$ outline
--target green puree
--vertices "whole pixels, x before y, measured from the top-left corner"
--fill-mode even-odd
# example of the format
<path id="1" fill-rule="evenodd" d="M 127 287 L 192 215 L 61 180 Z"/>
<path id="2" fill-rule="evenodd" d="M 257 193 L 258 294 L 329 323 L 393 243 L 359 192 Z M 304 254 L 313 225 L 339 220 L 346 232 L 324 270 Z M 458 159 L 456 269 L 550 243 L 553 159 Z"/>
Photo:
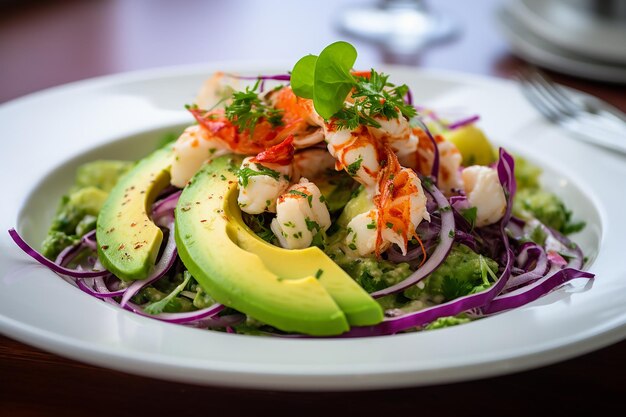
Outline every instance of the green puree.
<path id="1" fill-rule="evenodd" d="M 404 296 L 410 299 L 421 299 L 425 295 L 429 298 L 438 298 L 447 301 L 463 296 L 481 291 L 492 285 L 493 275 L 497 275 L 498 265 L 494 260 L 477 254 L 465 245 L 455 244 L 445 261 L 427 278 L 423 281 L 423 285 L 415 285 L 404 291 Z"/>
<path id="2" fill-rule="evenodd" d="M 391 286 L 403 280 L 412 273 L 408 263 L 401 263 L 397 264 L 384 260 L 379 260 L 375 258 L 365 257 L 354 257 L 344 252 L 339 245 L 332 245 L 325 250 L 327 255 L 345 271 L 362 287 L 369 293 L 375 291 Z"/>
<path id="3" fill-rule="evenodd" d="M 42 254 L 48 258 L 53 259 L 66 247 L 77 242 L 81 236 L 95 228 L 97 216 L 110 191 L 120 177 L 132 166 L 132 162 L 105 160 L 83 164 L 78 168 L 75 183 L 69 194 L 63 197 L 48 233 L 42 244 Z"/>
<path id="4" fill-rule="evenodd" d="M 581 230 L 585 227 L 585 222 L 576 222 L 572 221 L 572 212 L 566 208 L 565 204 L 554 194 L 540 188 L 539 177 L 541 174 L 541 169 L 520 157 L 516 157 L 515 175 L 518 186 L 518 190 L 515 196 L 513 208 L 513 214 L 518 217 L 527 220 L 535 218 L 546 225 L 564 234 L 570 234 Z"/>

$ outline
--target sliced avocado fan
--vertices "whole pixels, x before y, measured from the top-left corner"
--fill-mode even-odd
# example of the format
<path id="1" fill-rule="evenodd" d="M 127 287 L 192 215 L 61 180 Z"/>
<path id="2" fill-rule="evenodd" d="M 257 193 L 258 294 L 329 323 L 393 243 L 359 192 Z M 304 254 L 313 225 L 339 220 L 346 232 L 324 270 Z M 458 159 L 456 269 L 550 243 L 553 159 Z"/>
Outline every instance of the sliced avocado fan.
<path id="1" fill-rule="evenodd" d="M 175 238 L 181 259 L 200 285 L 219 302 L 284 331 L 323 336 L 340 334 L 348 330 L 350 325 L 370 325 L 380 322 L 383 317 L 382 308 L 361 287 L 318 248 L 313 247 L 301 250 L 288 250 L 276 247 L 260 239 L 244 224 L 237 202 L 237 181 L 236 170 L 239 160 L 232 156 L 223 156 L 205 165 L 192 179 L 181 195 L 176 210 Z"/>

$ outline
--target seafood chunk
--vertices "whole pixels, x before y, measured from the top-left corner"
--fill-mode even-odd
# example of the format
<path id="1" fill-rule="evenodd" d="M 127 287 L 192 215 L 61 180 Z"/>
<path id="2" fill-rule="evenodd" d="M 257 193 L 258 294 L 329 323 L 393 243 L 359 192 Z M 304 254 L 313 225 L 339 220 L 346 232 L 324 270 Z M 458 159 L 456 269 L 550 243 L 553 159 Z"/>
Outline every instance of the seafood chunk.
<path id="1" fill-rule="evenodd" d="M 321 193 L 316 185 L 303 177 L 299 183 L 292 186 L 278 198 L 276 206 L 276 217 L 272 220 L 271 229 L 278 239 L 281 246 L 290 249 L 301 249 L 311 246 L 315 236 L 326 231 L 331 225 L 330 216 Z"/>
<path id="2" fill-rule="evenodd" d="M 180 188 L 184 187 L 194 174 L 199 170 L 203 163 L 209 159 L 218 157 L 232 152 L 228 143 L 212 133 L 208 130 L 199 125 L 194 125 L 187 128 L 179 138 L 174 146 L 174 159 L 171 169 L 171 184 Z"/>
<path id="3" fill-rule="evenodd" d="M 276 212 L 276 200 L 289 186 L 289 180 L 293 171 L 291 165 L 283 165 L 265 162 L 263 163 L 255 162 L 255 157 L 248 157 L 244 159 L 239 170 L 239 187 L 238 204 L 242 211 L 251 214 L 258 214 L 267 211 L 272 212 Z"/>
<path id="4" fill-rule="evenodd" d="M 322 118 L 317 113 L 314 108 L 312 100 L 297 97 L 289 85 L 268 93 L 267 98 L 271 105 L 278 110 L 282 110 L 283 135 L 294 135 L 294 145 L 297 149 L 312 146 L 324 140 L 324 133 L 322 129 L 324 122 Z"/>
<path id="5" fill-rule="evenodd" d="M 476 165 L 465 168 L 461 174 L 466 195 L 470 205 L 477 208 L 476 219 L 476 226 L 480 227 L 496 223 L 504 216 L 506 209 L 506 199 L 495 169 L 489 167 Z"/>
<path id="6" fill-rule="evenodd" d="M 365 126 L 360 126 L 354 130 L 343 129 L 339 130 L 327 129 L 326 138 L 328 150 L 333 157 L 337 160 L 336 167 L 338 170 L 345 169 L 355 180 L 364 185 L 369 193 L 373 196 L 377 184 L 377 180 L 381 167 L 381 157 L 383 145 L 375 138 Z"/>
<path id="7" fill-rule="evenodd" d="M 434 138 L 436 142 L 439 153 L 439 164 L 438 181 L 437 186 L 444 194 L 449 195 L 455 191 L 462 188 L 462 183 L 459 171 L 462 160 L 462 156 L 457 147 L 451 142 L 446 140 L 440 135 L 435 135 Z M 431 174 L 434 158 L 434 152 L 432 143 L 426 133 L 417 127 L 413 133 L 419 138 L 417 158 L 415 169 L 426 176 Z"/>
<path id="8" fill-rule="evenodd" d="M 372 255 L 376 251 L 378 219 L 378 210 L 374 209 L 356 216 L 348 223 L 347 228 L 348 233 L 346 237 L 345 242 L 349 249 L 355 251 L 358 255 L 363 257 Z M 389 242 L 383 242 L 380 251 L 384 251 L 389 246 Z"/>

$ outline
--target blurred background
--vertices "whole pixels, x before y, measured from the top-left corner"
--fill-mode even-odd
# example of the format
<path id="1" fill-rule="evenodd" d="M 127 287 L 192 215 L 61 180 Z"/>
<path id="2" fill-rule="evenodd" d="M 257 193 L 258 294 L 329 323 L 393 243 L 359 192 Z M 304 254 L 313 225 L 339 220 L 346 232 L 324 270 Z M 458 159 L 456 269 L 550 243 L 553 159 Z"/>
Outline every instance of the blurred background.
<path id="1" fill-rule="evenodd" d="M 358 65 L 367 67 L 381 63 L 393 63 L 511 78 L 528 61 L 569 75 L 556 75 L 558 81 L 595 94 L 610 101 L 624 94 L 626 78 L 626 0 L 484 0 L 472 2 L 460 0 L 322 0 L 264 1 L 242 0 L 215 1 L 203 0 L 0 0 L 0 103 L 40 89 L 95 76 L 154 67 L 233 60 L 277 60 L 292 61 L 308 53 L 316 53 L 329 43 L 341 39 L 351 41 L 359 51 Z"/>

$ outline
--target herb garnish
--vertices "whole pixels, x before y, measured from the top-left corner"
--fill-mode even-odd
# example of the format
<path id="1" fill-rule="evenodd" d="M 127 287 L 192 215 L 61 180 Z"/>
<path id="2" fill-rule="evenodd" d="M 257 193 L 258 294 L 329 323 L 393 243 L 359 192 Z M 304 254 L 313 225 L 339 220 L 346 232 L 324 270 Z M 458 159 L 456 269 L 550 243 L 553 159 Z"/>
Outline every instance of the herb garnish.
<path id="1" fill-rule="evenodd" d="M 477 213 L 477 207 L 472 207 L 465 209 L 461 209 L 460 212 L 461 216 L 467 220 L 470 225 L 472 230 L 474 229 L 476 223 Z"/>
<path id="2" fill-rule="evenodd" d="M 250 177 L 261 175 L 265 175 L 269 176 L 278 181 L 280 177 L 280 173 L 274 170 L 264 166 L 260 164 L 255 164 L 257 169 L 256 171 L 248 166 L 242 168 L 238 170 L 237 174 L 239 179 L 239 184 L 245 187 L 248 185 Z"/>
<path id="3" fill-rule="evenodd" d="M 357 57 L 356 49 L 348 42 L 335 42 L 324 49 L 319 56 L 308 55 L 299 60 L 292 70 L 291 81 L 294 93 L 300 97 L 312 99 L 317 112 L 327 120 L 333 119 L 339 128 L 355 129 L 359 124 L 381 127 L 375 117 L 390 119 L 398 118 L 400 114 L 409 119 L 417 114 L 415 108 L 403 100 L 409 89 L 406 85 L 396 86 L 388 81 L 388 76 L 373 70 L 364 76 L 353 74 L 352 69 Z M 346 98 L 351 92 L 355 103 L 345 104 Z"/>
<path id="4" fill-rule="evenodd" d="M 301 191 L 297 190 L 289 190 L 289 194 L 300 196 L 305 198 L 309 197 L 307 196 L 309 195 Z"/>
<path id="5" fill-rule="evenodd" d="M 360 155 L 359 158 L 354 162 L 350 164 L 346 167 L 346 171 L 352 176 L 356 176 L 357 173 L 360 168 L 363 161 L 363 159 Z"/>
<path id="6" fill-rule="evenodd" d="M 357 77 L 352 94 L 354 105 L 344 105 L 333 117 L 337 126 L 341 128 L 354 129 L 360 125 L 367 125 L 379 128 L 380 124 L 374 117 L 381 117 L 389 120 L 398 118 L 401 114 L 410 119 L 417 113 L 413 106 L 405 103 L 404 98 L 408 90 L 407 85 L 396 86 L 388 81 L 389 76 L 378 72 L 372 69 L 369 77 Z"/>
<path id="7" fill-rule="evenodd" d="M 249 130 L 251 137 L 257 124 L 261 120 L 266 120 L 274 127 L 282 125 L 282 110 L 276 109 L 269 106 L 259 98 L 258 88 L 261 80 L 257 80 L 253 87 L 248 86 L 244 91 L 237 91 L 232 94 L 232 103 L 225 107 L 225 116 L 238 128 L 239 132 Z"/>

